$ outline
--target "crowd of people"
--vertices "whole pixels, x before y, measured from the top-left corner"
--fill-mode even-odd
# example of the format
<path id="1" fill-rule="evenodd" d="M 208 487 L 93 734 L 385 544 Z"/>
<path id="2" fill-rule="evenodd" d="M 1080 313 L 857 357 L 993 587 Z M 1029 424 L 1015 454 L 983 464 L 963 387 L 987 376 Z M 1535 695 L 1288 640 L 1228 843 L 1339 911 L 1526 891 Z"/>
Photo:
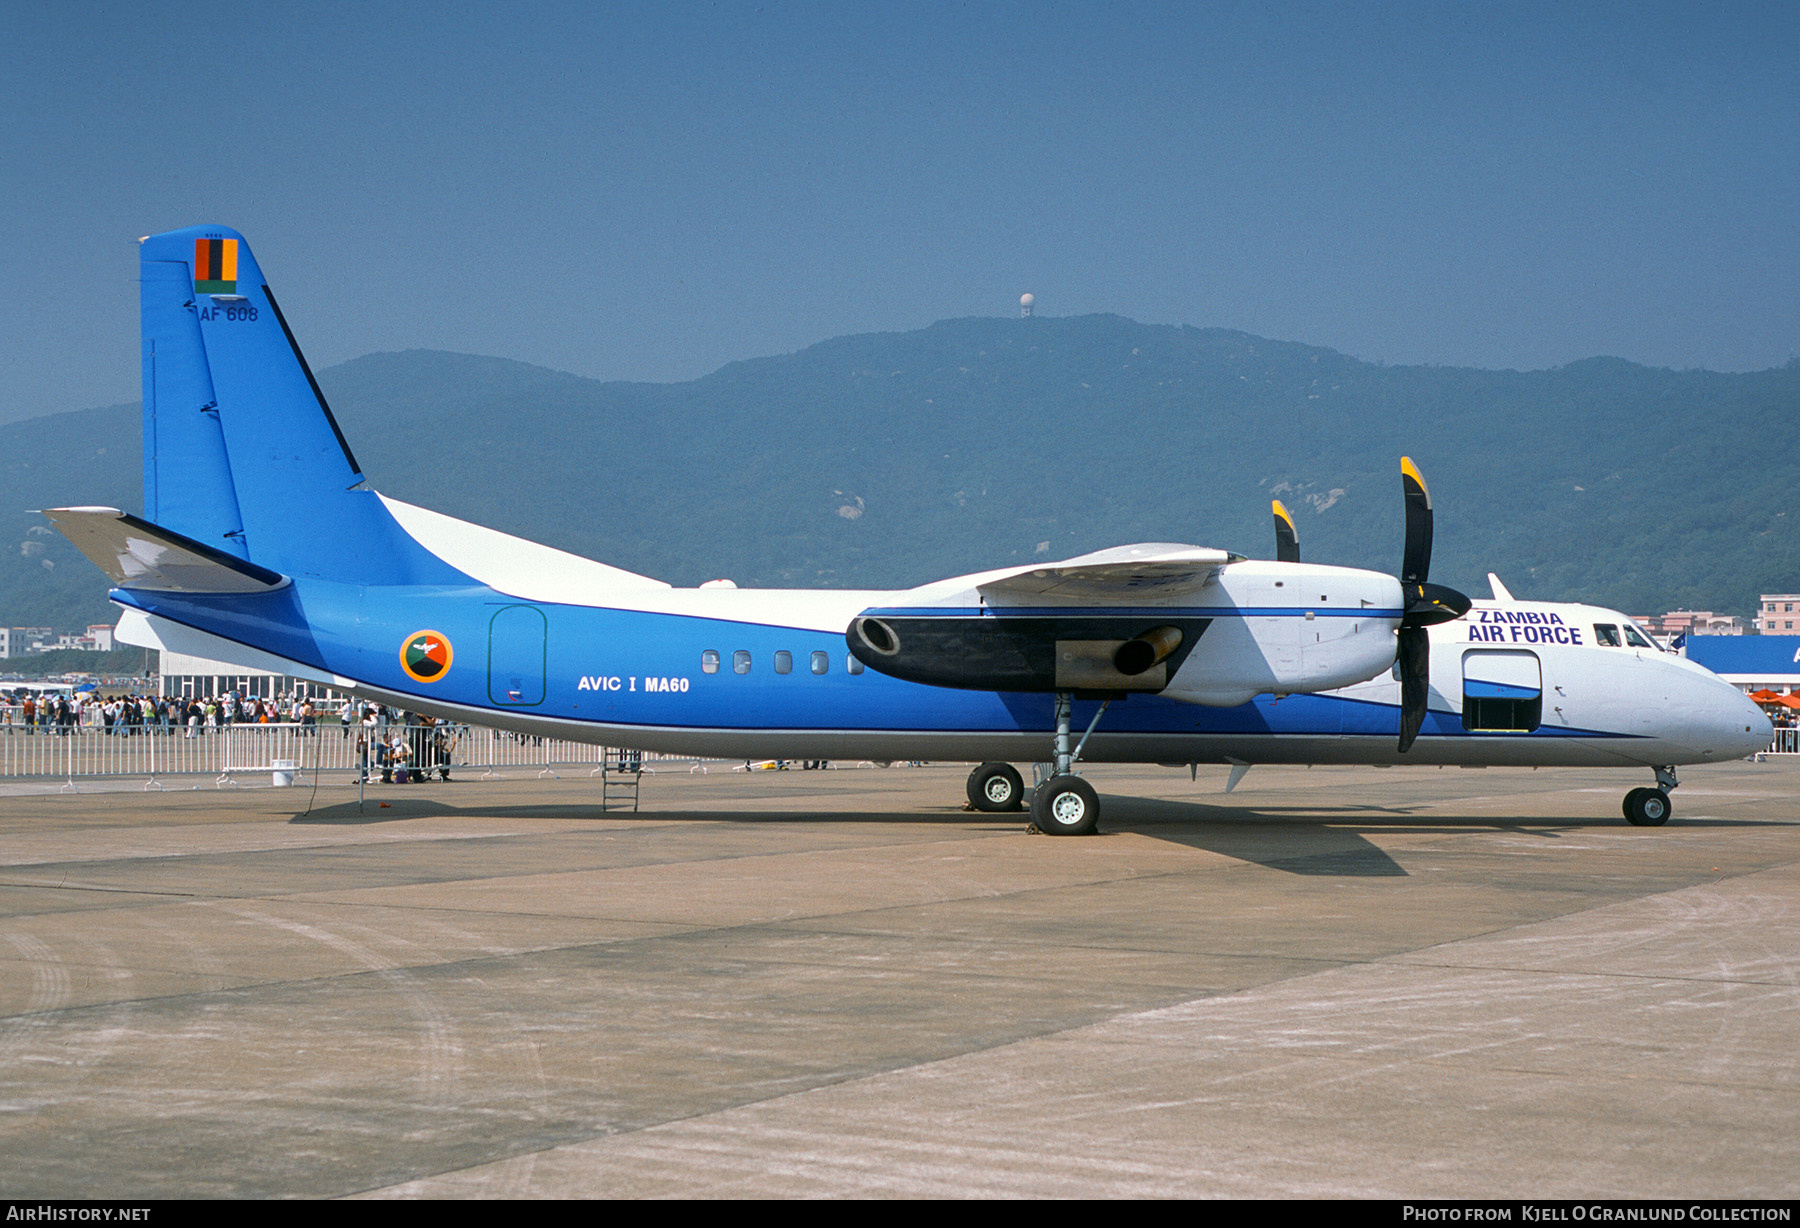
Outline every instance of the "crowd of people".
<path id="1" fill-rule="evenodd" d="M 132 693 L 103 695 L 96 691 L 68 692 L 21 689 L 11 692 L 0 691 L 0 728 L 7 733 L 66 735 L 74 729 L 98 729 L 107 735 L 132 736 L 156 734 L 194 738 L 234 724 L 295 723 L 303 736 L 315 733 L 319 708 L 310 696 L 290 694 L 271 698 L 241 697 L 234 692 L 221 697 L 170 697 Z"/>
<path id="2" fill-rule="evenodd" d="M 357 738 L 357 757 L 368 777 L 387 783 L 415 783 L 435 776 L 449 780 L 460 729 L 447 722 L 357 699 L 332 705 L 303 694 L 288 693 L 273 697 L 241 696 L 232 691 L 223 696 L 162 696 L 127 693 L 105 695 L 95 691 L 37 691 L 20 688 L 0 691 L 0 733 L 9 736 L 66 736 L 74 732 L 130 737 L 151 736 L 202 738 L 241 725 L 292 725 L 297 736 L 318 736 L 320 723 L 337 723 L 342 738 Z"/>

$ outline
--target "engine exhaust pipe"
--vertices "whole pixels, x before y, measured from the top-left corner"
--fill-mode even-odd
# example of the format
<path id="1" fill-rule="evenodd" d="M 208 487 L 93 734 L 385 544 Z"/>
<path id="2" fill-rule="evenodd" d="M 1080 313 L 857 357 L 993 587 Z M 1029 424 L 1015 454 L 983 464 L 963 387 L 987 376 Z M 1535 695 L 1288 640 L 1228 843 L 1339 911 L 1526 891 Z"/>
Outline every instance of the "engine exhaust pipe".
<path id="1" fill-rule="evenodd" d="M 1179 628 L 1163 626 L 1145 632 L 1121 645 L 1114 653 L 1113 664 L 1119 673 L 1129 676 L 1140 675 L 1164 660 L 1180 646 L 1183 637 Z"/>

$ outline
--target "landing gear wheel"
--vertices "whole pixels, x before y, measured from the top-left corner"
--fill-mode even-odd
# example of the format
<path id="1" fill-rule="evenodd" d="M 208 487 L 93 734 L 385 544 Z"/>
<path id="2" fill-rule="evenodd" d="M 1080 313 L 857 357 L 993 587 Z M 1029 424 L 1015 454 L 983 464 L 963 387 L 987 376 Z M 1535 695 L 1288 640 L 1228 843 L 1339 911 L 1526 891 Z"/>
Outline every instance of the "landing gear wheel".
<path id="1" fill-rule="evenodd" d="M 1099 812 L 1097 796 L 1091 786 L 1082 778 L 1070 774 L 1050 778 L 1034 791 L 1031 806 L 1033 822 L 1039 830 L 1052 835 L 1087 835 L 1096 832 Z"/>
<path id="2" fill-rule="evenodd" d="M 974 810 L 993 813 L 1017 811 L 1023 808 L 1024 785 L 1020 773 L 1008 763 L 989 762 L 982 764 L 972 771 L 967 780 L 967 797 Z"/>
<path id="3" fill-rule="evenodd" d="M 1661 826 L 1666 823 L 1672 812 L 1672 805 L 1667 794 L 1660 789 L 1644 787 L 1631 790 L 1624 798 L 1622 808 L 1626 819 L 1631 825 L 1645 827 Z"/>

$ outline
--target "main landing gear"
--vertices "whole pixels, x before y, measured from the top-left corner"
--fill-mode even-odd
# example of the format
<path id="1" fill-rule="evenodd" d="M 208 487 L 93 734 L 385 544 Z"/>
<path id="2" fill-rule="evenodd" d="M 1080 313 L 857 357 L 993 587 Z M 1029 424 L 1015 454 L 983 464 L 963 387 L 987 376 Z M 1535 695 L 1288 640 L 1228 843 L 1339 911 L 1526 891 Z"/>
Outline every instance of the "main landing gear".
<path id="1" fill-rule="evenodd" d="M 1664 825 L 1672 813 L 1672 805 L 1668 793 L 1679 785 L 1673 767 L 1654 768 L 1658 784 L 1654 787 L 1633 788 L 1623 799 L 1622 808 L 1625 819 L 1633 826 L 1651 827 Z"/>
<path id="2" fill-rule="evenodd" d="M 1057 692 L 1055 699 L 1056 731 L 1052 774 L 1033 790 L 1029 804 L 1034 829 L 1051 835 L 1084 835 L 1096 832 L 1099 813 L 1098 798 L 1092 786 L 1073 772 L 1081 752 L 1111 700 L 1104 701 L 1079 742 L 1070 748 L 1072 692 Z M 1022 810 L 1025 790 L 1021 776 L 1009 763 L 990 762 L 981 764 L 970 773 L 966 788 L 970 806 L 977 811 L 992 813 Z"/>
<path id="3" fill-rule="evenodd" d="M 1071 751 L 1070 740 L 1073 693 L 1056 692 L 1053 774 L 1033 791 L 1031 813 L 1034 826 L 1040 831 L 1052 835 L 1088 835 L 1097 831 L 1099 808 L 1097 796 L 1091 785 L 1073 772 L 1082 750 L 1110 703 L 1110 699 L 1103 702 L 1080 740 Z"/>
<path id="4" fill-rule="evenodd" d="M 1021 774 L 1008 763 L 989 762 L 981 764 L 971 772 L 967 782 L 967 794 L 970 805 L 976 810 L 991 813 L 1020 811 L 1023 807 L 1024 788 Z"/>

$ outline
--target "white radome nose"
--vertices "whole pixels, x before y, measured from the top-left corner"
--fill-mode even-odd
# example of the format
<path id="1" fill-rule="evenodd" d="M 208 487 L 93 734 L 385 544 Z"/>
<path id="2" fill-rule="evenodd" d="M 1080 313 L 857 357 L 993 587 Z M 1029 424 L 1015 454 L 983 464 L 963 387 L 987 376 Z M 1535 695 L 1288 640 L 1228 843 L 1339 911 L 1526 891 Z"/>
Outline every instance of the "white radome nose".
<path id="1" fill-rule="evenodd" d="M 1736 749 L 1736 757 L 1745 757 L 1766 750 L 1773 740 L 1773 725 L 1767 715 L 1747 696 L 1729 684 L 1723 684 L 1729 689 L 1730 695 L 1722 698 L 1720 705 L 1720 719 L 1726 733 L 1726 738 Z"/>

